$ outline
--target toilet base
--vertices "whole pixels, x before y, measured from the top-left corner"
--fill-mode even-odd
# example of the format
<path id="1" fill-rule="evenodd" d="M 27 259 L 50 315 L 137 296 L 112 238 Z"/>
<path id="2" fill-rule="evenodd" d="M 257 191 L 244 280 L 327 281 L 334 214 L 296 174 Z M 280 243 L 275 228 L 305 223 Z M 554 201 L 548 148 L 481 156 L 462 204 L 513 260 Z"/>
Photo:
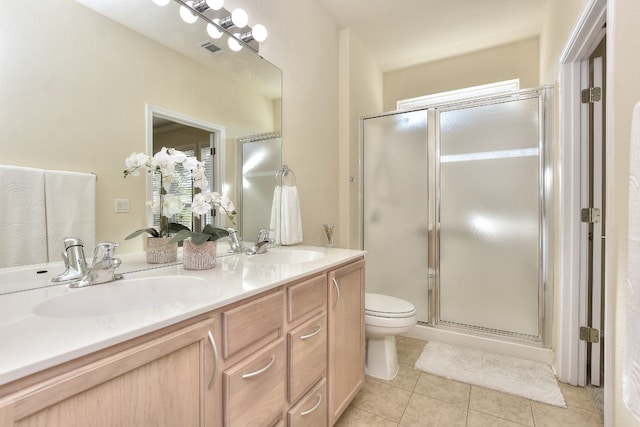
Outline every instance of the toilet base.
<path id="1" fill-rule="evenodd" d="M 399 370 L 395 339 L 395 335 L 388 335 L 386 336 L 381 336 L 367 337 L 367 345 L 366 364 L 365 369 L 366 375 L 385 380 L 392 380 L 397 374 Z"/>

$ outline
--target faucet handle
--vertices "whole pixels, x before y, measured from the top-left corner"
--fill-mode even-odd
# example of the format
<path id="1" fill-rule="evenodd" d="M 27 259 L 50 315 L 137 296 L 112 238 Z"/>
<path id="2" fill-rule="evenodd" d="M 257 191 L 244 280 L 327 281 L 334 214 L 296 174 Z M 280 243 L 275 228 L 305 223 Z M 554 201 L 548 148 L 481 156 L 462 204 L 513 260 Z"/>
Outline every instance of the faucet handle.
<path id="1" fill-rule="evenodd" d="M 256 244 L 260 242 L 270 241 L 269 236 L 271 230 L 266 228 L 258 229 L 258 233 L 256 239 Z"/>
<path id="2" fill-rule="evenodd" d="M 116 249 L 119 244 L 114 242 L 103 242 L 96 245 L 94 252 L 93 265 L 100 261 L 108 261 L 112 259 Z"/>

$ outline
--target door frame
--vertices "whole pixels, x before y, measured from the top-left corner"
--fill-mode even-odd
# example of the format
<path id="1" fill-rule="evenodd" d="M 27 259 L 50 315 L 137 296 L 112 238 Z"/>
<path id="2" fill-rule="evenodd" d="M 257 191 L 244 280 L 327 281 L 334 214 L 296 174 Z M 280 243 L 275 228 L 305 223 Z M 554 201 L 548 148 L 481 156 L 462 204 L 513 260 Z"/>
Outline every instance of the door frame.
<path id="1" fill-rule="evenodd" d="M 579 327 L 586 325 L 587 305 L 587 282 L 582 278 L 586 260 L 585 241 L 579 214 L 582 206 L 582 182 L 584 178 L 581 164 L 588 142 L 587 117 L 580 100 L 581 89 L 587 87 L 589 57 L 607 32 L 603 27 L 606 22 L 607 8 L 606 0 L 589 0 L 585 6 L 578 22 L 566 43 L 560 58 L 560 76 L 559 85 L 561 93 L 559 97 L 560 117 L 558 127 L 559 145 L 558 182 L 558 210 L 557 239 L 559 252 L 556 281 L 559 285 L 556 304 L 557 323 L 556 334 L 556 373 L 561 381 L 580 386 L 586 385 L 587 343 L 579 340 Z M 605 351 L 605 361 L 610 353 Z"/>

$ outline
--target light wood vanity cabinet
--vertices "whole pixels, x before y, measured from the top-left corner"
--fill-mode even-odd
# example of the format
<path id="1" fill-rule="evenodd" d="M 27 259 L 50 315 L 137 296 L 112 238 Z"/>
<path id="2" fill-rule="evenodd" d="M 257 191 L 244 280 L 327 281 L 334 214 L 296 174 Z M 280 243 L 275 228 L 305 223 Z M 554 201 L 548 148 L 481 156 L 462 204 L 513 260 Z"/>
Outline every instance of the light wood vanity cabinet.
<path id="1" fill-rule="evenodd" d="M 360 260 L 328 272 L 329 288 L 329 301 L 328 318 L 329 322 L 328 375 L 329 421 L 333 425 L 356 395 L 364 382 L 365 339 L 364 320 L 364 261 Z"/>
<path id="2" fill-rule="evenodd" d="M 364 377 L 364 261 L 361 259 L 308 277 L 132 340 L 66 363 L 0 387 L 0 427 L 19 426 L 73 427 L 78 426 L 232 426 L 301 426 L 308 427 L 333 425 L 360 388 Z"/>
<path id="3" fill-rule="evenodd" d="M 215 319 L 206 319 L 115 353 L 105 351 L 89 357 L 70 362 L 67 370 L 53 376 L 45 376 L 38 382 L 20 380 L 12 386 L 16 392 L 0 399 L 0 426 L 84 427 L 89 426 L 219 426 L 219 381 L 212 381 L 215 370 L 214 352 L 210 338 L 215 338 Z"/>

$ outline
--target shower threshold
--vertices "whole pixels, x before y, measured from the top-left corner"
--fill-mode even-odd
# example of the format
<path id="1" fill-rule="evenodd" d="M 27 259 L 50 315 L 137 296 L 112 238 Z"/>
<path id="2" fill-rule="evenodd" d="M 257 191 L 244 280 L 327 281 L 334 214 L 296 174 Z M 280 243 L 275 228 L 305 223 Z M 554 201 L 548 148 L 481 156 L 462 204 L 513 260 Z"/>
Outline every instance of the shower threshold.
<path id="1" fill-rule="evenodd" d="M 523 339 L 528 336 L 500 331 L 491 334 L 492 330 L 474 327 L 466 327 L 456 324 L 446 324 L 430 325 L 424 322 L 419 322 L 416 326 L 403 336 L 428 341 L 432 341 L 455 345 L 465 346 L 488 352 L 526 359 L 551 365 L 555 360 L 554 352 L 549 348 L 544 347 L 539 339 L 530 339 L 535 337 L 528 339 Z"/>

